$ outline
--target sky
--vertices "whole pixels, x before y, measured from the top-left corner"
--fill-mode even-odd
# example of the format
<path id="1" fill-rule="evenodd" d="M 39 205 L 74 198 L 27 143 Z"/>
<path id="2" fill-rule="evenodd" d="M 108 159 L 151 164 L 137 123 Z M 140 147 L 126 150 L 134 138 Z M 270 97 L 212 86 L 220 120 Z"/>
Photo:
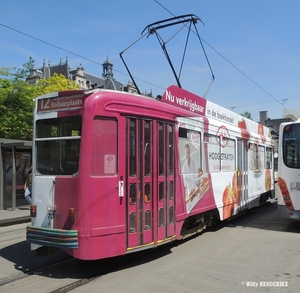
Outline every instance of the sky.
<path id="1" fill-rule="evenodd" d="M 144 28 L 155 22 L 182 15 L 193 14 L 200 18 L 196 26 L 205 51 L 193 30 L 190 35 L 182 68 L 181 63 L 187 37 L 187 29 L 182 25 L 176 25 L 157 31 L 166 46 L 176 72 L 180 74 L 181 87 L 233 111 L 239 114 L 249 111 L 254 121 L 259 121 L 259 111 L 267 111 L 269 119 L 278 119 L 283 118 L 284 113 L 292 113 L 296 109 L 300 109 L 300 41 L 299 37 L 300 25 L 300 0 L 130 0 L 113 0 L 107 1 L 85 0 L 63 0 L 40 1 L 34 0 L 0 0 L 0 67 L 20 67 L 29 60 L 30 55 L 34 60 L 36 68 L 40 68 L 44 62 L 56 65 L 67 60 L 72 68 L 82 66 L 87 73 L 102 77 L 102 64 L 108 57 L 113 66 L 114 79 L 126 85 L 130 78 L 120 57 L 120 51 L 141 92 L 152 92 L 154 96 L 162 94 L 169 85 L 176 84 L 175 78 L 155 35 L 147 35 L 138 41 Z M 215 79 L 211 85 L 212 73 Z"/>

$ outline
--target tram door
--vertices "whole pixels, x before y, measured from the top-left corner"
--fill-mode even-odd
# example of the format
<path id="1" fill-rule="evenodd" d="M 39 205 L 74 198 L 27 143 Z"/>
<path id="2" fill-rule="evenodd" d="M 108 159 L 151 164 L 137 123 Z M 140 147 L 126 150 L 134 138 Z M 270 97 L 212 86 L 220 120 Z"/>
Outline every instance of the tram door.
<path id="1" fill-rule="evenodd" d="M 158 154 L 157 152 L 158 162 L 158 174 L 157 191 L 158 195 L 157 208 L 158 212 L 157 219 L 157 223 L 158 235 L 157 242 L 159 243 L 171 237 L 175 234 L 175 193 L 174 170 L 174 147 L 175 145 L 174 140 L 175 140 L 174 133 L 174 125 L 166 123 L 159 122 L 157 125 L 157 134 L 158 142 L 157 146 Z"/>
<path id="2" fill-rule="evenodd" d="M 243 139 L 238 139 L 237 144 L 237 153 L 238 161 L 237 159 L 238 165 L 238 176 L 239 184 L 241 187 L 239 189 L 239 196 L 241 204 L 241 209 L 245 209 L 247 208 L 248 198 L 248 155 L 247 151 L 248 149 L 248 141 Z"/>
<path id="3" fill-rule="evenodd" d="M 163 123 L 159 123 L 153 120 L 148 120 L 133 118 L 127 118 L 127 182 L 127 249 L 134 248 L 146 245 L 152 245 L 164 240 L 174 234 L 174 223 L 168 225 L 170 219 L 174 222 L 174 155 L 174 126 Z M 169 163 L 171 157 L 172 163 Z"/>

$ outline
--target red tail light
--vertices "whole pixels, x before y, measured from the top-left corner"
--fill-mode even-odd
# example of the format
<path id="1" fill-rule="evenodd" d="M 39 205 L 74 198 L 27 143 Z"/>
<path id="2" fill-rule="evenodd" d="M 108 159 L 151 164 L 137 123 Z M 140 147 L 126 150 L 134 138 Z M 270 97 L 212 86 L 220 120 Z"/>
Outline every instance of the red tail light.
<path id="1" fill-rule="evenodd" d="M 75 222 L 76 216 L 76 212 L 75 208 L 69 208 L 69 218 L 70 222 L 73 222 L 71 223 Z"/>
<path id="2" fill-rule="evenodd" d="M 30 208 L 30 216 L 32 217 L 36 217 L 37 212 L 36 207 L 38 206 L 34 205 L 31 205 Z"/>

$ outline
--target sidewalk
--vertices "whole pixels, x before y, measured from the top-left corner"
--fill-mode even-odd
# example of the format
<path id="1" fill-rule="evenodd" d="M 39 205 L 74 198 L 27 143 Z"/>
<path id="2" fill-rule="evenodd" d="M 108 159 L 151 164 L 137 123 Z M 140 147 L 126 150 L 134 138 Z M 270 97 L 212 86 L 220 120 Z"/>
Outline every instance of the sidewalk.
<path id="1" fill-rule="evenodd" d="M 26 222 L 30 223 L 31 218 L 30 217 L 30 210 L 29 205 L 25 206 L 22 206 L 17 208 L 13 211 L 14 210 L 0 210 L 0 226 L 6 226 L 21 223 L 26 223 Z"/>

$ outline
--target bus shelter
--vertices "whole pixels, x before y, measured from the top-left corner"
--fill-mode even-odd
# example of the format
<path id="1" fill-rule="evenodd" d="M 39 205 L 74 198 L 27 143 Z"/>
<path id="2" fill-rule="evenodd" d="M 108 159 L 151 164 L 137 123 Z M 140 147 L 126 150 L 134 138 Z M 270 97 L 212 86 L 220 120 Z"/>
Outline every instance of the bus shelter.
<path id="1" fill-rule="evenodd" d="M 32 148 L 32 141 L 28 141 L 5 139 L 0 139 L 0 153 L 1 151 L 0 160 L 0 210 L 14 210 L 18 207 L 28 205 L 28 203 L 24 197 L 24 184 L 31 164 Z"/>

